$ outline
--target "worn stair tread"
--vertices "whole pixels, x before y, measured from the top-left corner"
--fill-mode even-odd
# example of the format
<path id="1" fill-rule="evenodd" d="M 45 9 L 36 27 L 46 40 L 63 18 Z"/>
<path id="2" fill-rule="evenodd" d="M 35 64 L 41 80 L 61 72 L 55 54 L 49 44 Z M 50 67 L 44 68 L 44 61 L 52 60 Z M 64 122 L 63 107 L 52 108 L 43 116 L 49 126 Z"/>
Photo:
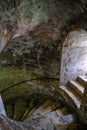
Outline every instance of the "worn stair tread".
<path id="1" fill-rule="evenodd" d="M 77 79 L 78 81 L 85 85 L 87 82 L 87 77 L 85 76 L 78 76 Z M 85 87 L 85 86 L 84 85 L 84 87 Z"/>
<path id="2" fill-rule="evenodd" d="M 44 107 L 46 107 L 49 102 L 48 100 L 40 106 L 33 114 L 34 115 L 40 114 L 42 111 Z"/>
<path id="3" fill-rule="evenodd" d="M 40 106 L 33 114 L 33 116 L 40 115 L 42 115 L 50 112 L 58 108 L 61 108 L 62 104 L 59 102 L 60 103 L 56 102 L 55 102 L 48 100 Z"/>
<path id="4" fill-rule="evenodd" d="M 52 102 L 52 104 L 50 104 L 43 109 L 43 113 L 44 113 L 48 112 L 53 111 L 58 108 L 62 108 L 60 107 L 62 106 L 60 102 Z"/>
<path id="5" fill-rule="evenodd" d="M 62 110 L 58 108 L 58 109 L 53 111 L 49 111 L 45 113 L 44 114 L 42 110 L 42 114 L 41 112 L 38 116 L 38 114 L 33 116 L 33 120 L 34 119 L 41 116 L 45 116 L 50 118 L 54 117 L 52 118 L 56 117 L 59 118 L 59 117 L 64 115 L 65 114 L 61 111 Z M 63 108 L 62 107 L 62 109 L 63 109 Z M 67 114 L 68 114 L 68 113 L 67 112 Z"/>
<path id="6" fill-rule="evenodd" d="M 71 99 L 78 108 L 80 108 L 81 102 L 79 98 L 77 97 L 69 90 L 64 86 L 59 86 L 60 89 L 68 95 L 65 95 L 71 98 L 67 100 L 70 100 Z"/>
<path id="7" fill-rule="evenodd" d="M 30 112 L 29 110 L 26 116 L 23 120 L 24 121 L 28 121 L 32 119 L 33 115 L 33 114 L 36 110 L 36 108 L 33 108 Z"/>
<path id="8" fill-rule="evenodd" d="M 76 91 L 76 92 L 82 96 L 84 93 L 84 87 L 82 86 L 85 86 L 76 81 L 71 80 L 71 81 L 68 82 L 69 86 L 70 87 Z"/>
<path id="9" fill-rule="evenodd" d="M 45 103 L 41 104 L 38 108 L 33 108 L 27 115 L 27 119 L 29 115 L 30 118 L 35 118 L 41 115 L 42 111 L 43 111 L 44 107 L 46 107 L 49 102 L 49 101 L 48 99 Z"/>
<path id="10" fill-rule="evenodd" d="M 22 121 L 26 119 L 29 114 L 29 113 L 34 109 L 29 107 L 27 108 L 26 109 L 21 118 Z"/>

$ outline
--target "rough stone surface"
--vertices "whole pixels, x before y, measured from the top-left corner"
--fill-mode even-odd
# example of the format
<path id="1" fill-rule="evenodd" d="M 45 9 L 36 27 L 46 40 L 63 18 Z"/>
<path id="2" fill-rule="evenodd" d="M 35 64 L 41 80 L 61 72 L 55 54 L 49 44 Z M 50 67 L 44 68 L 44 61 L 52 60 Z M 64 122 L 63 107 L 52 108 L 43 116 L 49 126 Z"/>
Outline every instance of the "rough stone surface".
<path id="1" fill-rule="evenodd" d="M 82 30 L 80 31 L 76 31 L 72 32 L 69 34 L 64 42 L 62 50 L 61 68 L 60 80 L 62 81 L 59 81 L 63 84 L 66 84 L 68 81 L 76 79 L 77 76 L 80 75 L 86 75 L 87 73 L 87 69 L 86 65 L 87 61 L 87 32 Z"/>
<path id="2" fill-rule="evenodd" d="M 63 125 L 59 125 L 55 126 L 53 125 L 50 119 L 45 119 L 47 118 L 42 117 L 38 119 L 30 121 L 24 123 L 18 122 L 14 120 L 12 120 L 8 118 L 3 115 L 0 115 L 0 129 L 3 130 L 15 130 L 13 129 L 18 130 L 55 130 L 53 129 L 58 130 L 62 130 L 60 129 L 65 130 L 72 130 L 70 129 L 74 130 L 73 129 L 77 130 L 79 127 L 77 127 L 81 125 L 72 124 L 70 125 L 67 124 Z"/>
<path id="3" fill-rule="evenodd" d="M 1 33 L 2 37 L 1 38 L 1 52 L 2 50 L 1 56 L 0 63 L 1 61 L 1 66 L 7 66 L 8 64 L 11 66 L 16 66 L 23 69 L 28 69 L 32 68 L 43 73 L 43 76 L 53 77 L 57 77 L 59 80 L 60 69 L 61 49 L 61 42 L 69 31 L 73 29 L 83 28 L 86 21 L 85 20 L 85 10 L 83 5 L 84 4 L 79 1 L 78 2 L 72 1 L 72 2 L 69 0 L 65 2 L 64 0 L 60 1 L 51 0 L 49 1 L 42 1 L 44 0 L 38 1 L 39 0 L 33 1 L 35 0 L 31 1 L 26 0 L 26 2 L 22 0 L 17 2 L 14 2 L 14 4 L 10 1 L 5 1 L 1 4 L 3 8 L 1 11 L 1 15 L 3 10 L 4 15 L 1 18 Z M 81 18 L 80 23 L 73 23 L 71 22 L 69 27 L 66 26 L 68 26 L 71 19 L 75 19 L 75 18 L 79 19 L 79 14 L 83 14 Z M 7 6 L 5 7 L 4 8 L 4 4 L 10 4 L 10 8 L 9 10 Z M 81 19 L 84 19 L 84 22 L 82 23 Z M 3 9 L 5 8 L 6 8 L 7 12 Z M 15 8 L 13 11 L 13 7 Z M 5 56 L 8 55 L 8 57 Z M 62 13 L 62 18 L 61 16 Z"/>
<path id="4" fill-rule="evenodd" d="M 40 100 L 40 96 L 42 95 L 42 97 L 47 97 L 56 98 L 55 94 L 57 89 L 59 85 L 61 65 L 61 57 L 63 42 L 67 34 L 72 30 L 78 30 L 80 31 L 82 29 L 86 30 L 87 28 L 87 4 L 86 0 L 72 0 L 74 1 L 68 0 L 60 0 L 62 1 L 56 0 L 4 0 L 0 0 L 0 92 L 2 95 L 5 105 L 10 105 L 15 106 L 13 102 L 17 100 L 20 98 L 26 100 L 30 100 L 31 103 L 31 107 L 32 106 L 36 106 L 32 105 L 35 101 L 31 101 L 29 97 L 29 95 L 32 99 L 31 95 L 35 96 L 33 95 L 39 96 L 39 100 L 38 99 L 37 97 L 36 104 L 37 107 L 37 105 Z M 10 110 L 13 109 L 10 106 Z M 28 103 L 27 106 L 28 108 Z M 13 115 L 12 113 L 11 116 Z M 6 129 L 8 128 L 3 128 Z"/>
<path id="5" fill-rule="evenodd" d="M 17 122 L 12 120 L 7 117 L 3 116 L 5 115 L 0 115 L 0 129 L 3 130 L 15 130 L 13 129 L 18 130 L 40 130 L 40 128 L 36 128 L 35 125 L 34 125 L 30 123 L 25 123 Z"/>

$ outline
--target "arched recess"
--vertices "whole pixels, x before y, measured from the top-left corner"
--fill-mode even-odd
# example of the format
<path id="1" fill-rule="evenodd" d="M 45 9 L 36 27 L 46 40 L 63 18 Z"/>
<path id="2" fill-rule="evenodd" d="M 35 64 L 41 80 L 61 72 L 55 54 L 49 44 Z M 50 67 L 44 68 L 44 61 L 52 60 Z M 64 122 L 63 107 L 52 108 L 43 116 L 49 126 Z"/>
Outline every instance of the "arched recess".
<path id="1" fill-rule="evenodd" d="M 60 84 L 65 84 L 70 80 L 74 80 L 78 75 L 82 75 L 86 76 L 87 74 L 87 31 L 83 30 L 79 30 L 75 31 L 76 30 L 72 31 L 67 35 L 67 36 L 64 42 L 63 41 L 62 52 L 61 65 L 60 80 Z"/>

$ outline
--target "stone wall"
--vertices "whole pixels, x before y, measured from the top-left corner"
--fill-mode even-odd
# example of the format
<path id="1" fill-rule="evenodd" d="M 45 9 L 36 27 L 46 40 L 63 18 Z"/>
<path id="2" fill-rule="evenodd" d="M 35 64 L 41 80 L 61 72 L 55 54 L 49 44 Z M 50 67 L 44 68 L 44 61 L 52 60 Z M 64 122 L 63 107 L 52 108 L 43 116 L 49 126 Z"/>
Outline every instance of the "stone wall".
<path id="1" fill-rule="evenodd" d="M 63 44 L 62 51 L 61 69 L 61 79 L 60 77 L 61 84 L 63 84 L 67 83 L 67 81 L 75 79 L 78 75 L 87 75 L 87 32 L 82 30 L 80 31 L 74 31 L 69 34 L 65 40 Z"/>

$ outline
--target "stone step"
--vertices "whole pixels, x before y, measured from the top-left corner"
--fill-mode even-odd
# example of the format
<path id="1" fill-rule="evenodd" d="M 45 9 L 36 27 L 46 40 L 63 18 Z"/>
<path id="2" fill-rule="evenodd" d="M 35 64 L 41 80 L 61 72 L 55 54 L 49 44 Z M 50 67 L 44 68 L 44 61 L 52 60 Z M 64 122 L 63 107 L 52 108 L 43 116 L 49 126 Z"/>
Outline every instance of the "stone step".
<path id="1" fill-rule="evenodd" d="M 41 113 L 37 114 L 39 113 L 33 115 L 32 119 L 39 118 L 41 116 L 45 116 L 49 118 L 52 118 L 50 117 L 54 118 L 58 118 L 64 115 L 69 115 L 70 113 L 67 107 L 63 107 L 59 109 L 58 107 L 57 109 L 52 111 L 48 110 L 48 111 L 44 113 L 42 109 Z M 50 106 L 49 105 L 49 107 L 50 107 Z"/>
<path id="2" fill-rule="evenodd" d="M 62 125 L 67 124 L 69 125 L 70 124 L 73 122 L 74 122 L 74 120 L 73 115 L 67 115 L 66 117 L 62 117 L 62 115 L 58 116 L 56 112 L 55 114 L 55 110 L 54 112 L 50 112 L 49 114 L 41 116 L 39 116 L 33 119 L 32 121 L 36 121 L 37 125 L 42 129 L 47 130 L 52 130 L 50 129 L 54 130 L 55 125 L 56 126 L 60 124 Z M 52 127 L 53 125 L 54 127 Z"/>
<path id="3" fill-rule="evenodd" d="M 61 109 L 57 109 L 59 110 L 56 110 L 46 114 L 45 115 L 50 118 L 53 118 L 58 117 L 56 118 L 63 116 L 63 112 L 62 114 Z"/>
<path id="4" fill-rule="evenodd" d="M 62 107 L 62 104 L 59 102 L 52 102 L 52 104 L 49 104 L 45 107 L 44 108 L 42 113 L 45 113 L 53 111 L 56 109 L 58 109 Z"/>
<path id="5" fill-rule="evenodd" d="M 25 114 L 24 119 L 22 116 L 23 120 L 24 121 L 28 121 L 32 119 L 33 118 L 33 114 L 36 110 L 36 108 L 32 108 L 31 110 L 26 109 L 28 110 L 24 112 L 26 113 L 23 114 Z"/>
<path id="6" fill-rule="evenodd" d="M 76 97 L 77 96 L 81 96 L 82 97 L 84 93 L 84 87 L 82 86 L 85 86 L 79 83 L 80 82 L 74 81 L 73 80 L 68 82 L 68 87 L 67 85 L 68 89 L 70 89 L 74 94 L 77 93 Z M 73 92 L 73 90 L 74 90 L 74 91 Z"/>
<path id="7" fill-rule="evenodd" d="M 69 109 L 67 107 L 63 107 L 54 111 L 50 112 L 51 113 L 55 112 L 57 114 L 55 115 L 61 116 L 65 115 L 69 115 L 70 113 Z"/>
<path id="8" fill-rule="evenodd" d="M 43 104 L 33 113 L 33 117 L 40 116 L 38 115 L 43 115 L 52 111 L 56 109 L 58 109 L 62 107 L 62 104 L 60 102 L 56 102 L 48 100 L 49 101 L 47 101 Z"/>
<path id="9" fill-rule="evenodd" d="M 49 114 L 42 116 L 40 116 L 36 118 L 33 120 L 31 121 L 36 121 L 37 123 L 37 125 L 40 125 L 38 126 L 45 130 L 48 130 L 49 127 L 49 130 L 52 130 L 50 129 L 54 130 L 55 129 L 51 129 L 54 128 L 56 126 L 61 125 L 63 125 L 61 126 L 68 124 L 66 125 L 70 125 L 72 123 L 76 123 L 75 118 L 73 114 L 70 114 L 66 116 L 61 115 L 57 116 L 59 115 L 54 111 L 55 112 L 50 112 Z M 54 127 L 52 127 L 53 125 Z M 51 125 L 52 123 L 52 126 Z"/>
<path id="10" fill-rule="evenodd" d="M 59 124 L 63 124 L 61 125 L 67 124 L 76 123 L 76 120 L 74 115 L 73 114 L 65 115 L 66 116 L 62 115 L 59 116 L 55 113 L 53 112 L 49 114 L 48 118 L 51 119 L 53 124 L 57 126 Z"/>
<path id="11" fill-rule="evenodd" d="M 45 106 L 46 107 L 48 103 L 49 105 L 49 100 L 46 101 L 46 102 L 42 104 L 39 108 L 35 109 L 37 110 L 33 112 L 33 117 L 37 115 L 40 115 L 42 112 Z"/>
<path id="12" fill-rule="evenodd" d="M 87 83 L 87 78 L 84 76 L 79 76 L 77 77 L 77 81 L 78 81 L 83 84 L 83 86 L 84 88 Z"/>
<path id="13" fill-rule="evenodd" d="M 2 114 L 6 116 L 7 115 L 5 109 L 2 99 L 1 95 L 0 94 L 0 114 Z"/>
<path id="14" fill-rule="evenodd" d="M 21 121 L 23 121 L 28 118 L 29 115 L 30 117 L 35 110 L 34 108 L 28 107 L 27 107 L 25 111 L 22 115 L 21 117 Z"/>
<path id="15" fill-rule="evenodd" d="M 75 107 L 80 108 L 81 103 L 80 99 L 73 94 L 69 89 L 68 91 L 68 88 L 64 86 L 59 86 L 60 90 L 59 90 L 61 94 L 65 97 L 65 98 L 69 103 L 71 100 L 71 104 Z"/>
<path id="16" fill-rule="evenodd" d="M 63 116 L 63 112 L 62 114 L 61 110 L 55 110 L 57 111 L 53 111 L 49 113 L 45 114 L 45 116 L 52 119 L 57 118 L 59 118 Z"/>

